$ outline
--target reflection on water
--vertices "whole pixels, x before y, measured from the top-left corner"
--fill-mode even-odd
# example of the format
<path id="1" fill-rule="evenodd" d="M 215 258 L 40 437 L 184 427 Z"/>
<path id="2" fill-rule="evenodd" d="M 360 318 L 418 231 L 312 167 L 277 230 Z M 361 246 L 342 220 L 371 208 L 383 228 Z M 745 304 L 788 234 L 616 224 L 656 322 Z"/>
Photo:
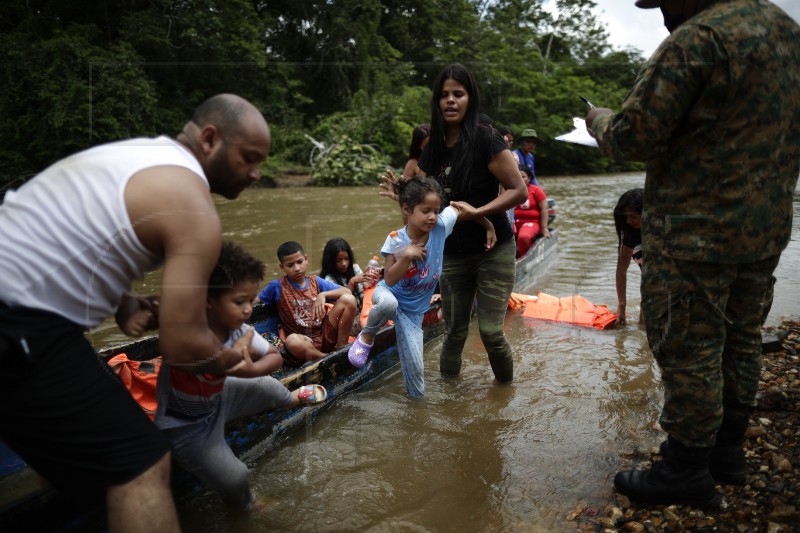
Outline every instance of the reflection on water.
<path id="1" fill-rule="evenodd" d="M 181 506 L 182 522 L 187 531 L 520 531 L 565 529 L 564 517 L 579 504 L 600 506 L 612 492 L 611 479 L 620 463 L 620 452 L 656 444 L 661 436 L 654 428 L 661 402 L 661 384 L 643 333 L 633 326 L 606 331 L 535 321 L 509 314 L 506 324 L 515 359 L 515 383 L 509 387 L 495 384 L 475 327 L 465 347 L 462 375 L 444 380 L 438 373 L 439 339 L 426 345 L 426 400 L 410 402 L 398 369 L 340 400 L 319 421 L 252 464 L 252 483 L 264 506 L 259 513 L 228 511 L 214 494 L 201 494 Z M 327 238 L 340 235 L 350 242 L 362 267 L 379 249 L 387 232 L 399 223 L 399 209 L 378 197 L 375 189 L 347 188 L 343 189 L 292 189 L 247 191 L 238 202 L 219 202 L 226 238 L 237 240 L 268 263 L 267 280 L 278 275 L 274 250 L 284 240 L 297 240 L 306 246 L 312 267 L 318 271 L 321 251 Z M 616 307 L 614 280 L 616 243 L 611 212 L 621 192 L 644 183 L 641 173 L 609 176 L 544 179 L 544 190 L 558 201 L 559 252 L 526 292 L 543 291 L 560 297 L 578 293 L 595 303 Z M 777 323 L 782 316 L 797 316 L 800 297 L 800 248 L 794 240 L 780 262 L 777 295 L 769 323 Z M 638 268 L 629 269 L 629 324 L 635 324 L 639 311 Z M 94 334 L 97 345 L 117 340 L 109 326 Z M 157 276 L 146 278 L 143 290 L 156 289 Z M 800 216 L 795 221 L 795 236 L 800 229 Z"/>

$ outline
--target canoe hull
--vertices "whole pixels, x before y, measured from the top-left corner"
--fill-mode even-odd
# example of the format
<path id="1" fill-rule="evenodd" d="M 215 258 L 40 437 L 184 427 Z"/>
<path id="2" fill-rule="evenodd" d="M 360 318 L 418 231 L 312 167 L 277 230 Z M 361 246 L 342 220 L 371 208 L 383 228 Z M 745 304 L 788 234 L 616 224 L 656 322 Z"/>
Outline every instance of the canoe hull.
<path id="1" fill-rule="evenodd" d="M 347 357 L 348 345 L 300 368 L 283 370 L 273 375 L 291 390 L 308 383 L 318 383 L 326 387 L 329 395 L 322 404 L 288 410 L 275 410 L 231 421 L 226 427 L 226 440 L 236 454 L 245 461 L 256 459 L 277 446 L 288 437 L 310 424 L 340 397 L 379 377 L 399 364 L 394 327 L 385 327 L 377 335 L 367 364 L 361 369 L 352 366 Z M 67 495 L 55 490 L 26 465 L 15 453 L 0 442 L 0 468 L 0 487 L 11 487 L 0 495 L 0 531 L 42 530 L 103 529 L 104 514 L 101 501 L 88 508 L 76 508 Z M 152 336 L 117 347 L 101 351 L 100 355 L 106 359 L 123 352 L 131 359 L 148 360 L 159 356 L 157 336 Z M 173 495 L 179 499 L 189 495 L 203 485 L 198 479 L 174 465 L 172 476 Z M 423 323 L 424 337 L 426 341 L 440 336 L 445 331 L 440 306 L 436 305 L 427 312 Z M 273 322 L 272 311 L 260 305 L 254 315 L 254 327 L 259 330 Z"/>
<path id="2" fill-rule="evenodd" d="M 538 237 L 525 256 L 517 260 L 516 265 L 515 283 L 514 290 L 517 292 L 526 292 L 526 290 L 536 284 L 539 278 L 546 270 L 541 265 L 555 256 L 558 248 L 558 241 L 559 237 L 558 230 L 552 229 L 550 238 Z"/>

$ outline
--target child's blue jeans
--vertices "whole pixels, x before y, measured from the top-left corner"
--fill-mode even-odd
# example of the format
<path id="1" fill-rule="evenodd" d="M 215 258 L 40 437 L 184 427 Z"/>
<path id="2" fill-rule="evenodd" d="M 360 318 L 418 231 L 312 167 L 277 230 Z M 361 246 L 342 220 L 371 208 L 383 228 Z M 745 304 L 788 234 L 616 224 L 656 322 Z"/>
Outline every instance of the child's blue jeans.
<path id="1" fill-rule="evenodd" d="M 396 337 L 402 373 L 408 393 L 411 398 L 419 398 L 424 396 L 423 329 L 422 328 L 423 314 L 417 313 L 407 313 L 398 307 L 398 303 L 394 295 L 387 287 L 380 285 L 375 288 L 372 298 L 373 306 L 370 310 L 366 325 L 362 331 L 367 334 L 374 336 L 388 320 L 394 320 Z"/>

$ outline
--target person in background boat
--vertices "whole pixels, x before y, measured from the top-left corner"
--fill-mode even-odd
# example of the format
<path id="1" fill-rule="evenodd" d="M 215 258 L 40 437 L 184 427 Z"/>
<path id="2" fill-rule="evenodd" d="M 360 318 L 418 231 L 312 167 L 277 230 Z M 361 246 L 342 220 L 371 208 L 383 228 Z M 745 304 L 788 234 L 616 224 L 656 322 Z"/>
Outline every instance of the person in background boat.
<path id="1" fill-rule="evenodd" d="M 535 175 L 534 152 L 537 146 L 542 143 L 535 130 L 531 128 L 523 130 L 520 136 L 520 147 L 514 153 L 519 161 L 519 165 L 525 166 L 529 168 L 528 174 L 530 174 L 532 184 L 538 186 L 540 185 Z"/>
<path id="2" fill-rule="evenodd" d="M 402 175 L 407 178 L 414 177 L 421 174 L 418 166 L 418 162 L 423 150 L 429 141 L 430 137 L 430 124 L 421 124 L 413 130 L 411 143 L 410 143 L 408 160 L 403 170 Z"/>
<path id="3" fill-rule="evenodd" d="M 521 257 L 525 255 L 539 235 L 549 239 L 551 235 L 548 228 L 549 212 L 547 197 L 542 189 L 534 184 L 530 183 L 531 177 L 528 173 L 528 166 L 520 165 L 519 170 L 528 190 L 528 199 L 514 209 L 514 218 L 516 227 L 517 257 Z"/>
<path id="4" fill-rule="evenodd" d="M 418 177 L 396 183 L 395 190 L 401 207 L 407 216 L 408 225 L 388 235 L 380 252 L 385 258 L 384 279 L 379 282 L 372 297 L 372 306 L 365 326 L 349 350 L 347 359 L 359 369 L 365 365 L 376 334 L 389 319 L 394 320 L 401 368 L 408 394 L 412 398 L 424 397 L 423 338 L 422 322 L 440 278 L 445 241 L 455 225 L 461 203 L 456 201 L 439 215 L 443 195 L 439 185 L 434 179 Z M 484 227 L 486 236 L 485 249 L 490 251 L 497 241 L 493 225 L 484 217 L 478 222 Z"/>
<path id="5" fill-rule="evenodd" d="M 177 137 L 139 138 L 96 146 L 53 164 L 15 191 L 8 192 L 0 209 L 0 362 L 4 382 L 0 390 L 3 413 L 0 417 L 0 437 L 41 475 L 57 487 L 75 494 L 105 494 L 109 530 L 176 531 L 179 527 L 169 483 L 170 462 L 169 443 L 94 350 L 83 334 L 114 313 L 125 334 L 138 333 L 128 327 L 128 314 L 145 308 L 153 315 L 146 327 L 159 326 L 159 344 L 169 363 L 190 372 L 224 372 L 244 363 L 252 333 L 226 348 L 210 330 L 205 313 L 206 283 L 218 257 L 222 240 L 220 221 L 211 192 L 232 199 L 261 178 L 260 165 L 270 153 L 271 135 L 265 119 L 253 104 L 233 94 L 214 95 L 197 107 Z M 159 298 L 146 298 L 130 293 L 131 281 L 160 266 L 163 271 Z"/>
<path id="6" fill-rule="evenodd" d="M 616 232 L 618 237 L 618 248 L 616 272 L 616 290 L 618 299 L 617 324 L 626 325 L 627 287 L 627 272 L 632 259 L 641 269 L 643 256 L 642 252 L 641 223 L 644 190 L 640 188 L 635 188 L 627 191 L 621 195 L 613 213 Z M 644 327 L 644 313 L 640 312 L 639 321 L 639 327 Z"/>
<path id="7" fill-rule="evenodd" d="M 500 384 L 513 382 L 513 356 L 504 332 L 504 320 L 509 298 L 515 279 L 515 244 L 512 230 L 505 212 L 526 199 L 527 190 L 505 141 L 494 128 L 479 121 L 480 97 L 478 86 L 472 74 L 463 65 L 453 64 L 444 68 L 438 75 L 434 83 L 431 101 L 431 139 L 420 160 L 420 169 L 439 183 L 443 191 L 443 204 L 460 201 L 459 221 L 445 243 L 443 269 L 440 284 L 443 313 L 447 326 L 440 359 L 440 372 L 451 377 L 460 373 L 462 352 L 469 332 L 473 306 L 477 296 L 479 331 L 495 377 Z M 487 217 L 495 229 L 498 243 L 490 250 L 485 250 L 485 230 L 476 220 Z M 390 169 L 382 178 L 380 195 L 397 200 L 393 184 L 397 179 Z M 500 184 L 504 189 L 498 194 Z"/>
<path id="8" fill-rule="evenodd" d="M 511 150 L 513 146 L 513 141 L 514 139 L 512 129 L 508 126 L 501 126 L 496 129 L 503 137 L 506 141 L 508 148 Z M 514 216 L 514 207 L 506 211 L 507 216 L 512 228 L 516 236 L 516 230 Z M 516 152 L 512 151 L 512 154 L 515 159 L 517 165 L 519 165 L 519 158 Z M 501 185 L 499 189 L 500 194 L 504 191 Z"/>
<path id="9" fill-rule="evenodd" d="M 284 355 L 288 364 L 296 366 L 323 357 L 328 353 L 347 344 L 357 313 L 356 299 L 349 289 L 316 276 L 307 276 L 308 260 L 303 248 L 298 242 L 288 241 L 278 247 L 279 268 L 285 273 L 284 277 L 270 282 L 258 295 L 258 299 L 265 304 L 276 306 L 281 325 L 286 336 Z M 334 302 L 329 311 L 325 303 L 329 301 Z"/>
<path id="10" fill-rule="evenodd" d="M 509 126 L 500 126 L 496 128 L 499 134 L 503 136 L 506 142 L 509 149 L 512 149 L 513 145 L 514 136 L 512 130 Z"/>
<path id="11" fill-rule="evenodd" d="M 664 459 L 645 470 L 619 472 L 614 479 L 615 488 L 632 499 L 659 504 L 687 504 L 712 508 L 721 502 L 715 483 L 744 484 L 748 477 L 742 442 L 756 403 L 761 357 L 761 329 L 772 301 L 776 267 L 791 235 L 794 196 L 800 165 L 800 26 L 778 7 L 765 0 L 635 0 L 638 8 L 660 7 L 669 35 L 643 67 L 618 113 L 606 108 L 592 109 L 586 116 L 587 127 L 607 156 L 647 162 L 641 230 L 644 256 L 641 291 L 648 340 L 660 369 L 665 391 L 660 423 L 669 436 L 661 448 Z"/>
<path id="12" fill-rule="evenodd" d="M 365 285 L 371 284 L 374 280 L 355 263 L 355 258 L 351 247 L 347 241 L 340 237 L 336 237 L 329 240 L 324 247 L 321 267 L 320 276 L 326 280 L 348 288 L 356 299 L 358 310 L 362 309 Z"/>
<path id="13" fill-rule="evenodd" d="M 305 385 L 291 392 L 279 381 L 269 375 L 282 367 L 283 359 L 276 348 L 259 335 L 252 335 L 250 344 L 252 355 L 248 354 L 243 365 L 223 373 L 191 373 L 164 363 L 158 377 L 156 424 L 168 436 L 174 458 L 180 465 L 219 493 L 227 505 L 240 508 L 250 505 L 255 500 L 250 488 L 248 467 L 237 457 L 225 440 L 225 423 L 242 417 L 266 411 L 322 403 L 327 397 L 327 392 L 322 385 Z M 245 323 L 250 317 L 263 275 L 265 265 L 241 247 L 231 242 L 224 242 L 218 262 L 208 281 L 207 314 L 210 328 L 223 345 L 231 346 L 252 328 Z"/>

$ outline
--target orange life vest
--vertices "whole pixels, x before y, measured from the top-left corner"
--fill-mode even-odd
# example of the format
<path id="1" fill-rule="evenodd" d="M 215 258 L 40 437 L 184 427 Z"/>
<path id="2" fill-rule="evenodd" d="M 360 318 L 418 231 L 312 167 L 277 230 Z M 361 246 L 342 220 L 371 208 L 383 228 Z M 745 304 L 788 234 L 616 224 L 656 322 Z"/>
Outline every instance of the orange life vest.
<path id="1" fill-rule="evenodd" d="M 617 317 L 615 313 L 609 311 L 606 305 L 595 305 L 579 295 L 560 298 L 540 292 L 535 296 L 513 293 L 509 301 L 509 308 L 517 311 L 521 310 L 524 317 L 575 324 L 602 330 L 615 324 Z"/>
<path id="2" fill-rule="evenodd" d="M 365 287 L 364 292 L 364 296 L 362 304 L 362 308 L 361 312 L 359 316 L 359 320 L 361 327 L 366 326 L 369 313 L 370 309 L 373 307 L 372 298 L 376 285 Z M 389 320 L 386 325 L 389 326 L 393 325 L 393 321 Z"/>
<path id="3" fill-rule="evenodd" d="M 157 406 L 156 389 L 158 374 L 161 368 L 162 360 L 161 356 L 148 361 L 129 360 L 123 352 L 106 361 L 108 365 L 120 378 L 135 400 L 142 408 L 152 421 L 155 415 Z"/>

